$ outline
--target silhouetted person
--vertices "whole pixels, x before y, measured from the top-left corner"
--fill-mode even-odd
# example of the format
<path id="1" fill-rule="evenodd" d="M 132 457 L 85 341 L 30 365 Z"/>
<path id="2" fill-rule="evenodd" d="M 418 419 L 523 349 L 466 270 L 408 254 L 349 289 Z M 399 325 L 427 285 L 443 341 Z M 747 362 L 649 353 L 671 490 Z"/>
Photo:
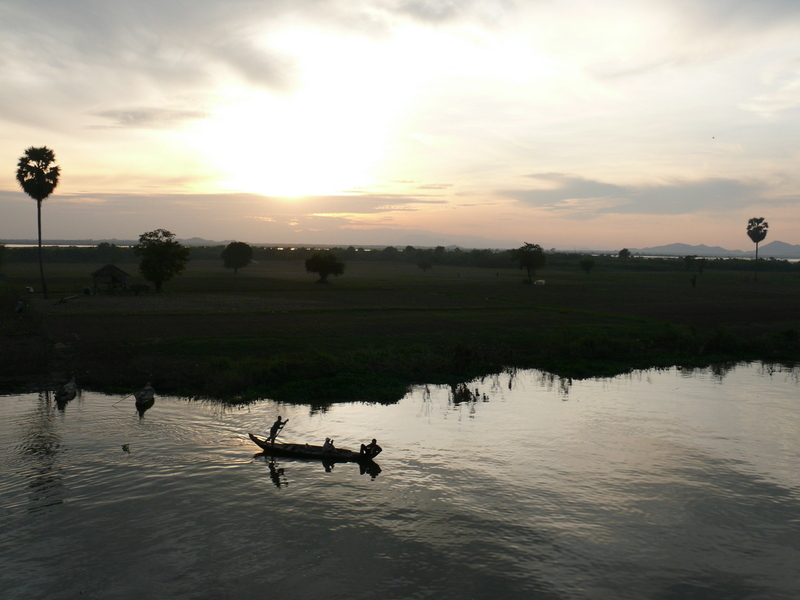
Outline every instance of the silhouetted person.
<path id="1" fill-rule="evenodd" d="M 364 456 L 371 459 L 377 456 L 383 450 L 377 443 L 376 439 L 372 439 L 371 443 L 367 445 L 361 444 L 360 451 L 360 456 Z"/>
<path id="2" fill-rule="evenodd" d="M 322 447 L 322 452 L 325 453 L 329 453 L 333 452 L 334 448 L 334 444 L 332 439 L 326 437 L 325 442 Z"/>
<path id="3" fill-rule="evenodd" d="M 285 425 L 288 421 L 288 418 L 284 421 L 281 420 L 281 416 L 279 415 L 270 430 L 270 433 L 267 439 L 269 442 L 274 444 L 276 436 Z"/>

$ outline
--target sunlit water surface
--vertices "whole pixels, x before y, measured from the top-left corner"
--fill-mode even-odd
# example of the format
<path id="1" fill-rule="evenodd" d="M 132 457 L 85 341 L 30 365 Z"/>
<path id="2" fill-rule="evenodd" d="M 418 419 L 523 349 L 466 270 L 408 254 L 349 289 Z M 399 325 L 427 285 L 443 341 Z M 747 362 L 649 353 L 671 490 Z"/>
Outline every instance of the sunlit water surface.
<path id="1" fill-rule="evenodd" d="M 131 399 L 85 392 L 62 409 L 38 395 L 0 397 L 0 597 L 5 598 L 228 598 L 679 599 L 796 599 L 800 591 L 800 371 L 753 364 L 726 370 L 648 371 L 611 379 L 564 382 L 530 370 L 474 380 L 458 391 L 439 386 L 417 387 L 395 405 L 341 404 L 323 411 L 265 401 L 243 408 L 163 397 L 140 419 Z M 289 418 L 284 440 L 317 443 L 332 435 L 338 446 L 354 446 L 375 436 L 383 447 L 378 476 L 361 472 L 357 464 L 338 464 L 328 472 L 321 463 L 265 458 L 247 438 L 247 432 L 263 433 L 278 414 Z"/>

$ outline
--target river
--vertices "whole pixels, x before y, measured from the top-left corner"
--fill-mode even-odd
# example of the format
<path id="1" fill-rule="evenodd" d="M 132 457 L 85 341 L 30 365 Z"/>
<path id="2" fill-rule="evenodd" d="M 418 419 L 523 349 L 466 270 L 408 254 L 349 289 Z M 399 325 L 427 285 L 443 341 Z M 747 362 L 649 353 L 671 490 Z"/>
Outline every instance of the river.
<path id="1" fill-rule="evenodd" d="M 609 379 L 565 381 L 537 371 L 508 372 L 473 381 L 455 390 L 445 386 L 416 386 L 395 405 L 339 404 L 324 408 L 262 401 L 242 407 L 158 396 L 153 407 L 140 416 L 131 399 L 85 391 L 61 409 L 45 395 L 0 396 L 0 596 L 5 599 L 129 598 L 226 599 L 274 598 L 377 599 L 797 599 L 800 593 L 800 370 L 755 363 L 701 370 L 649 370 Z M 357 464 L 338 464 L 328 470 L 320 462 L 266 458 L 247 437 L 248 432 L 263 434 L 278 414 L 288 419 L 284 440 L 318 443 L 331 436 L 338 446 L 354 448 L 375 436 L 382 447 L 379 473 L 362 471 Z"/>

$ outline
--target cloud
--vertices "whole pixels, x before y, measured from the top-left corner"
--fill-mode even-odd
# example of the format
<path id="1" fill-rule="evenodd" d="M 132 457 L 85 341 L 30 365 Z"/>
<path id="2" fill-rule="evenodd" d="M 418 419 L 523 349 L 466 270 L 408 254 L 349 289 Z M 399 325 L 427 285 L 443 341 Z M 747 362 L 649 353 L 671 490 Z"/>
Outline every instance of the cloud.
<path id="1" fill-rule="evenodd" d="M 194 110 L 177 110 L 154 107 L 142 107 L 122 110 L 109 110 L 96 112 L 91 114 L 111 121 L 111 125 L 97 125 L 98 128 L 110 127 L 129 128 L 167 128 L 175 126 L 187 121 L 202 119 L 206 117 L 208 113 Z"/>
<path id="2" fill-rule="evenodd" d="M 538 207 L 570 217 L 579 218 L 609 214 L 676 215 L 739 209 L 762 197 L 768 188 L 764 182 L 717 178 L 692 181 L 672 180 L 660 184 L 640 185 L 618 185 L 557 173 L 530 174 L 529 176 L 545 186 L 537 189 L 505 190 L 498 192 L 503 196 L 514 199 L 526 205 Z"/>
<path id="3" fill-rule="evenodd" d="M 202 90 L 230 75 L 252 84 L 276 90 L 291 86 L 292 60 L 259 40 L 259 27 L 291 9 L 287 2 L 224 2 L 204 0 L 193 2 L 140 0 L 136 2 L 76 0 L 72 2 L 11 0 L 3 3 L 0 21 L 0 49 L 3 55 L 0 67 L 6 93 L 45 88 L 61 89 L 63 97 L 98 103 L 115 94 L 130 98 L 149 92 L 172 93 L 189 89 Z"/>
<path id="4" fill-rule="evenodd" d="M 508 0 L 496 0 L 489 2 L 482 0 L 406 0 L 397 3 L 393 8 L 396 13 L 424 23 L 436 25 L 467 19 L 477 19 L 483 22 L 494 22 L 514 11 L 518 3 Z"/>

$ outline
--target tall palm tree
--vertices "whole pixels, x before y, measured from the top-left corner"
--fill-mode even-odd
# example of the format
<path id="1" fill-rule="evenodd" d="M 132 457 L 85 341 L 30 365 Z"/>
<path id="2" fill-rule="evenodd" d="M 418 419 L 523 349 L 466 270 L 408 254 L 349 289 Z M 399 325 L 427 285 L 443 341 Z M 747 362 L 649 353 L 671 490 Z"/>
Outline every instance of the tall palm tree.
<path id="1" fill-rule="evenodd" d="M 23 190 L 37 202 L 38 244 L 38 255 L 42 289 L 44 297 L 47 298 L 47 290 L 44 275 L 42 255 L 42 242 L 41 209 L 42 202 L 53 192 L 58 183 L 60 172 L 60 167 L 53 165 L 55 158 L 54 152 L 46 147 L 29 147 L 19 160 L 16 174 L 16 178 Z"/>
<path id="2" fill-rule="evenodd" d="M 747 234 L 756 245 L 755 264 L 754 262 L 755 279 L 757 282 L 758 253 L 759 243 L 766 238 L 769 225 L 764 218 L 752 218 L 748 220 L 747 230 Z"/>

